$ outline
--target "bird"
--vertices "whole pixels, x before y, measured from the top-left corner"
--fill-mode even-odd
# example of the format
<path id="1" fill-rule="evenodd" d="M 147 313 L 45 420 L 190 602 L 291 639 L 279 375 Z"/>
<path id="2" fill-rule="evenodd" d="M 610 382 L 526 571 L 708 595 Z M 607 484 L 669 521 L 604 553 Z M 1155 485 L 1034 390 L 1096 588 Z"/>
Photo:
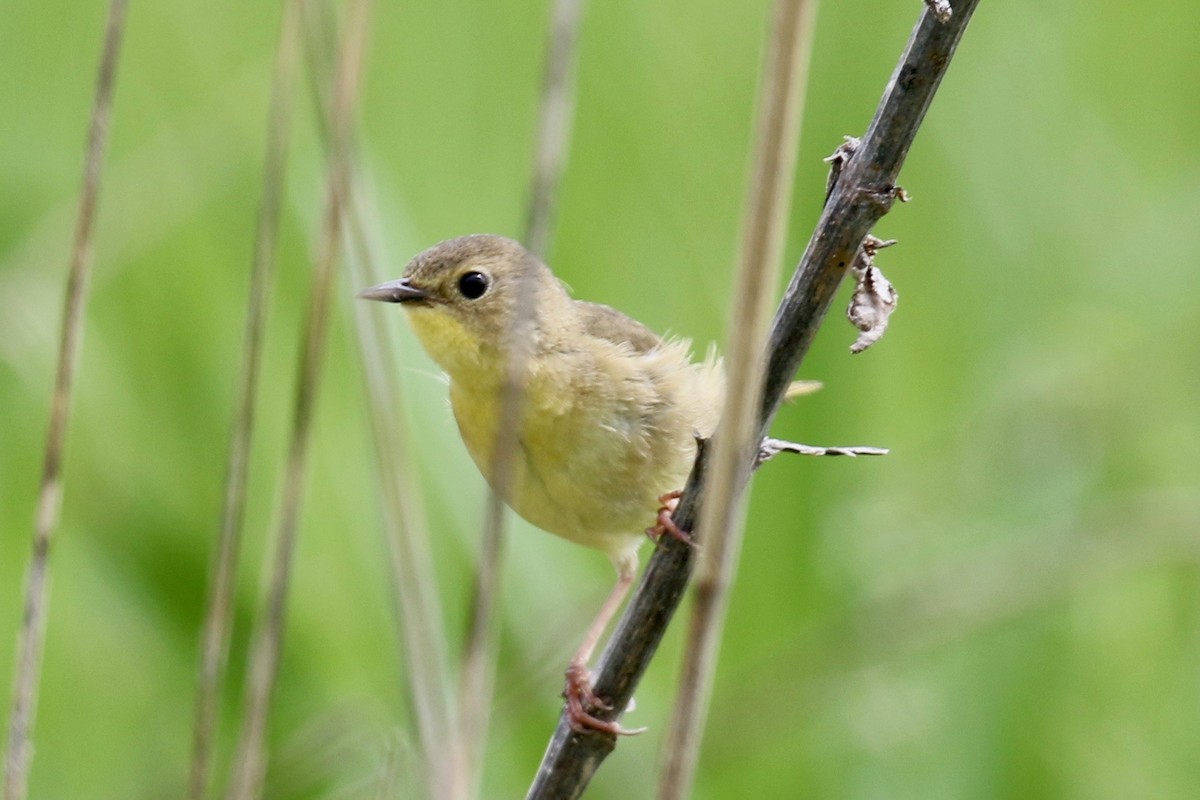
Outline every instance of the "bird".
<path id="1" fill-rule="evenodd" d="M 576 299 L 544 263 L 513 239 L 491 234 L 473 234 L 444 241 L 412 257 L 400 278 L 359 291 L 359 298 L 399 304 L 423 348 L 448 376 L 450 405 L 465 447 L 481 473 L 509 507 L 537 528 L 608 555 L 618 577 L 565 671 L 566 718 L 574 729 L 620 734 L 631 732 L 594 714 L 610 707 L 592 691 L 588 661 L 636 578 L 639 548 L 647 533 L 681 535 L 668 516 L 694 462 L 699 439 L 713 435 L 724 398 L 724 369 L 712 348 L 703 359 L 693 360 L 690 341 L 656 334 L 651 328 L 606 305 Z M 517 345 L 522 348 L 520 411 L 516 417 L 515 446 L 508 476 L 494 475 L 508 365 Z M 513 331 L 522 332 L 523 339 L 514 345 Z"/>

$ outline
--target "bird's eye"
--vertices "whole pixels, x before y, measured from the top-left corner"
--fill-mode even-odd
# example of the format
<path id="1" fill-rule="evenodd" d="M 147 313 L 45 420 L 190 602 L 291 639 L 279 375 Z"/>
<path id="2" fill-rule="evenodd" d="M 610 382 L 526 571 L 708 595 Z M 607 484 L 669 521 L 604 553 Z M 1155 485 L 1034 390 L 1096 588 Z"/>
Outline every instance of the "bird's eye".
<path id="1" fill-rule="evenodd" d="M 470 271 L 463 274 L 458 281 L 458 288 L 461 294 L 466 298 L 470 300 L 478 299 L 487 291 L 489 284 L 489 279 L 485 274 L 475 271 Z"/>

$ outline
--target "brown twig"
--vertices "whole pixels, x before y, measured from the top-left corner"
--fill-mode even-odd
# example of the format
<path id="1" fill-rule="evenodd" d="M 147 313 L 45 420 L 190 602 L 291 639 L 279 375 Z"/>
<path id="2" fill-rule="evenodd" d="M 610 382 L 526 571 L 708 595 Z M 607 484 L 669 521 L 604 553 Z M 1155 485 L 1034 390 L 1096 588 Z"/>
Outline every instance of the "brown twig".
<path id="1" fill-rule="evenodd" d="M 88 132 L 83 178 L 66 289 L 59 350 L 31 553 L 27 574 L 10 719 L 4 785 L 4 800 L 23 800 L 27 793 L 28 773 L 32 755 L 31 732 L 34 725 L 49 596 L 49 556 L 53 537 L 61 516 L 63 488 L 61 474 L 74 376 L 77 368 L 90 273 L 93 261 L 93 233 L 105 150 L 107 143 L 118 60 L 125 26 L 127 0 L 111 0 Z"/>
<path id="2" fill-rule="evenodd" d="M 808 75 L 816 7 L 815 0 L 777 0 L 765 59 L 760 94 L 757 140 L 746 205 L 726 357 L 727 385 L 723 416 L 714 441 L 711 469 L 702 488 L 705 498 L 698 529 L 705 531 L 679 688 L 667 738 L 657 797 L 667 800 L 682 800 L 690 795 L 703 732 L 730 584 L 734 576 L 745 521 L 740 496 L 756 460 L 745 457 L 755 449 L 766 333 L 786 235 L 803 98 Z"/>
<path id="3" fill-rule="evenodd" d="M 889 208 L 895 197 L 895 181 L 910 146 L 979 0 L 956 0 L 952 19 L 942 24 L 929 9 L 924 9 L 859 149 L 843 169 L 772 324 L 765 384 L 759 414 L 759 434 L 764 437 L 789 385 L 864 237 Z M 601 660 L 593 689 L 617 710 L 605 717 L 619 717 L 649 662 L 682 595 L 691 572 L 693 549 L 670 538 L 660 545 Z M 605 756 L 616 746 L 612 736 L 575 733 L 563 716 L 557 726 L 527 797 L 532 798 L 578 798 Z M 705 468 L 700 457 L 674 516 L 677 524 L 694 532 L 700 500 L 697 488 Z"/>
<path id="4" fill-rule="evenodd" d="M 314 280 L 304 339 L 282 499 L 282 514 L 272 564 L 266 607 L 255 635 L 247 679 L 246 706 L 229 796 L 243 800 L 261 796 L 267 761 L 265 743 L 266 725 L 282 649 L 283 630 L 314 405 L 321 372 L 337 258 L 341 245 L 345 207 L 349 191 L 351 124 L 358 91 L 366 39 L 369 0 L 358 0 L 349 4 L 331 104 L 330 147 L 324 221 L 314 273 Z"/>
<path id="5" fill-rule="evenodd" d="M 283 7 L 273 71 L 261 197 L 251 269 L 251 279 L 234 418 L 231 431 L 221 522 L 211 568 L 207 610 L 201 640 L 188 797 L 194 800 L 204 798 L 211 776 L 211 757 L 219 711 L 221 689 L 227 662 L 246 497 L 247 467 L 255 421 L 255 407 L 268 300 L 274 280 L 280 213 L 284 188 L 301 25 L 299 0 L 285 0 Z"/>

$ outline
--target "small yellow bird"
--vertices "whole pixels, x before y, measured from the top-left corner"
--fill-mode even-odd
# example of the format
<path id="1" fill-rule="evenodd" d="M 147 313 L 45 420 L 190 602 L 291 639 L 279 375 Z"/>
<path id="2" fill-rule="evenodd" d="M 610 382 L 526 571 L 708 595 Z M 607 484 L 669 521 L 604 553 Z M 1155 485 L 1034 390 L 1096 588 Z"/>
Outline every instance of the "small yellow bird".
<path id="1" fill-rule="evenodd" d="M 448 373 L 451 405 L 462 437 L 474 462 L 492 486 L 505 485 L 492 474 L 507 361 L 505 349 L 514 324 L 522 275 L 534 293 L 516 452 L 504 501 L 527 521 L 551 533 L 608 554 L 619 578 L 567 670 L 567 706 L 573 726 L 622 734 L 622 729 L 587 712 L 605 704 L 591 691 L 587 661 L 634 580 L 645 529 L 653 525 L 665 495 L 683 486 L 696 454 L 695 436 L 710 436 L 717 425 L 725 383 L 720 364 L 711 353 L 702 363 L 691 362 L 689 342 L 661 337 L 642 324 L 607 306 L 574 299 L 546 266 L 514 240 L 494 235 L 470 235 L 441 243 L 415 256 L 399 279 L 364 290 L 358 297 L 401 304 L 426 351 Z"/>

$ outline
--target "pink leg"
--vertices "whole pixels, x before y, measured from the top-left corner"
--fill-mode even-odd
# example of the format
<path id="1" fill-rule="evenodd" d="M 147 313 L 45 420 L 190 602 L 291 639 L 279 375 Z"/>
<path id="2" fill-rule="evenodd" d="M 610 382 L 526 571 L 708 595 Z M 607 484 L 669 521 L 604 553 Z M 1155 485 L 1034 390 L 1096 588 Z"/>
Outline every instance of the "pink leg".
<path id="1" fill-rule="evenodd" d="M 639 733 L 645 729 L 633 730 L 624 729 L 617 722 L 600 719 L 587 709 L 611 710 L 611 706 L 596 695 L 592 689 L 587 664 L 604 631 L 626 596 L 636 575 L 637 556 L 628 556 L 617 562 L 618 578 L 615 586 L 586 632 L 584 640 L 566 670 L 566 686 L 564 692 L 569 723 L 576 732 L 598 731 L 614 735 L 629 735 Z"/>
<path id="2" fill-rule="evenodd" d="M 683 495 L 682 491 L 676 490 L 660 496 L 659 501 L 662 505 L 658 511 L 656 525 L 650 528 L 646 529 L 645 533 L 651 540 L 657 542 L 664 534 L 691 546 L 695 546 L 689 533 L 678 527 L 672 519 L 672 515 L 678 505 L 678 500 Z"/>

